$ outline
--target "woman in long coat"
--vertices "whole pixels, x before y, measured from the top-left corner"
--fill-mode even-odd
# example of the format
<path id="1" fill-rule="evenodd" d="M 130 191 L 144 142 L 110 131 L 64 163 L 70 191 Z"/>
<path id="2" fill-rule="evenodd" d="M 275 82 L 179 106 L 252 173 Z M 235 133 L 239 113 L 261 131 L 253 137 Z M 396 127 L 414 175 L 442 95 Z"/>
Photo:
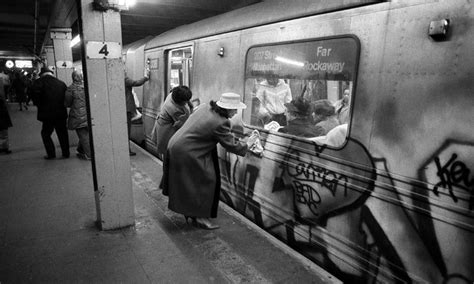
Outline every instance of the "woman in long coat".
<path id="1" fill-rule="evenodd" d="M 190 104 L 190 100 L 193 94 L 187 86 L 178 86 L 173 88 L 170 94 L 166 99 L 157 118 L 156 124 L 157 148 L 157 152 L 162 155 L 165 154 L 169 140 L 173 135 L 184 123 L 188 118 L 192 111 L 192 104 Z"/>
<path id="2" fill-rule="evenodd" d="M 75 70 L 72 74 L 73 83 L 68 87 L 65 93 L 65 106 L 70 108 L 68 118 L 67 126 L 69 130 L 75 130 L 79 139 L 79 143 L 77 149 L 77 153 L 78 157 L 87 160 L 91 160 L 91 154 L 89 136 L 89 131 L 87 117 L 87 112 L 86 101 L 83 82 L 83 75 L 81 70 Z"/>
<path id="3" fill-rule="evenodd" d="M 166 156 L 163 189 L 163 193 L 169 196 L 169 209 L 185 215 L 187 223 L 190 218 L 195 226 L 207 229 L 215 229 L 220 227 L 211 222 L 209 218 L 213 218 L 217 216 L 220 188 L 220 176 L 217 152 L 217 143 L 221 144 L 226 150 L 241 156 L 245 155 L 248 147 L 246 142 L 238 140 L 230 131 L 231 127 L 230 118 L 237 113 L 237 109 L 242 109 L 246 107 L 240 100 L 240 95 L 232 93 L 224 93 L 218 102 L 211 101 L 209 105 L 205 104 L 200 106 L 196 110 L 185 123 L 171 138 L 168 144 L 168 151 Z"/>

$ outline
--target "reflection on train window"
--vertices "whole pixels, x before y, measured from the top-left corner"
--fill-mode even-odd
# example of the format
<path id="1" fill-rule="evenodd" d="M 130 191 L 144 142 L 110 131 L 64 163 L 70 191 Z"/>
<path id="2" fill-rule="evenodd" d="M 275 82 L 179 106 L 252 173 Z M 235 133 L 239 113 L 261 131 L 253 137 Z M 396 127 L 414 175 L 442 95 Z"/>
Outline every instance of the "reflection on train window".
<path id="1" fill-rule="evenodd" d="M 169 69 L 168 78 L 168 94 L 172 88 L 181 85 L 185 85 L 190 87 L 191 83 L 192 64 L 193 52 L 192 47 L 184 47 L 186 48 L 181 48 L 170 50 L 168 54 L 168 71 Z"/>
<path id="2" fill-rule="evenodd" d="M 350 108 L 353 95 L 353 83 L 355 79 L 359 50 L 359 45 L 355 38 L 348 37 L 253 47 L 247 52 L 245 76 L 245 102 L 249 107 L 244 112 L 244 120 L 247 124 L 272 131 L 284 133 L 308 139 L 336 147 L 340 146 L 345 142 L 351 112 Z"/>

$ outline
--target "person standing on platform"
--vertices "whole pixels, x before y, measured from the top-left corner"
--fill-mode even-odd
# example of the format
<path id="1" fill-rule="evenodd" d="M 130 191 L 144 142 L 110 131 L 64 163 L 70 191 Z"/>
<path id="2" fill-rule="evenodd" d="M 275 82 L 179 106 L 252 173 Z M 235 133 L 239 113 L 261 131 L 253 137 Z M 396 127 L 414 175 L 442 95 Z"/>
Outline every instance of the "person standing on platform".
<path id="1" fill-rule="evenodd" d="M 200 105 L 184 124 L 171 138 L 168 144 L 163 176 L 163 194 L 169 196 L 169 202 L 168 206 L 172 211 L 183 214 L 187 223 L 190 219 L 193 225 L 206 229 L 218 229 L 218 225 L 212 223 L 210 219 L 217 217 L 217 213 L 220 191 L 220 173 L 217 152 L 217 143 L 221 144 L 226 150 L 241 156 L 245 155 L 248 148 L 247 143 L 236 138 L 231 132 L 231 125 L 230 118 L 236 114 L 238 109 L 243 109 L 247 106 L 240 101 L 240 95 L 232 93 L 223 93 L 218 102 L 211 101 L 209 105 Z"/>
<path id="2" fill-rule="evenodd" d="M 5 96 L 5 100 L 7 100 L 7 102 L 9 98 L 10 82 L 10 78 L 8 74 L 7 74 L 5 70 L 2 70 L 2 72 L 0 72 L 0 79 L 3 83 L 3 89 Z"/>
<path id="3" fill-rule="evenodd" d="M 157 138 L 157 152 L 161 155 L 165 155 L 169 140 L 177 130 L 181 127 L 191 114 L 193 107 L 190 101 L 192 94 L 191 90 L 186 86 L 178 86 L 173 88 L 170 95 L 166 99 L 161 108 L 160 113 L 157 118 L 155 131 Z"/>
<path id="4" fill-rule="evenodd" d="M 14 76 L 15 77 L 12 83 L 12 88 L 16 95 L 16 99 L 19 105 L 19 110 L 22 111 L 24 106 L 25 110 L 29 109 L 28 108 L 26 104 L 26 89 L 27 87 L 25 79 L 21 73 L 17 72 Z"/>
<path id="5" fill-rule="evenodd" d="M 0 153 L 9 154 L 11 153 L 11 150 L 9 150 L 8 128 L 13 126 L 8 111 L 6 100 L 4 95 L 0 95 Z M 1 84 L 0 84 L 1 87 L 3 85 Z"/>
<path id="6" fill-rule="evenodd" d="M 72 77 L 73 83 L 68 87 L 65 93 L 65 106 L 70 108 L 67 125 L 69 130 L 75 130 L 79 140 L 79 144 L 77 148 L 77 156 L 82 159 L 89 160 L 91 159 L 91 155 L 88 124 L 87 117 L 87 111 L 83 80 L 83 75 L 81 70 L 73 70 Z"/>
<path id="7" fill-rule="evenodd" d="M 63 158 L 70 158 L 68 131 L 66 126 L 67 120 L 67 110 L 64 104 L 65 96 L 65 92 L 67 88 L 66 84 L 62 81 L 53 76 L 53 71 L 43 66 L 40 73 L 40 78 L 34 82 L 33 91 L 33 101 L 38 110 L 37 119 L 42 122 L 42 126 L 41 135 L 45 149 L 47 154 L 44 158 L 48 160 L 56 158 L 55 147 L 51 135 L 55 130 L 61 147 Z"/>
<path id="8" fill-rule="evenodd" d="M 146 75 L 142 78 L 138 80 L 134 80 L 130 78 L 127 76 L 127 72 L 125 70 L 125 95 L 126 101 L 127 123 L 127 128 L 128 138 L 130 141 L 131 127 L 131 121 L 136 112 L 136 106 L 132 90 L 133 90 L 133 86 L 134 87 L 142 86 L 145 82 L 149 80 L 150 72 L 148 69 Z M 130 156 L 132 156 L 136 155 L 136 153 L 131 151 L 130 144 L 129 146 L 129 150 Z"/>

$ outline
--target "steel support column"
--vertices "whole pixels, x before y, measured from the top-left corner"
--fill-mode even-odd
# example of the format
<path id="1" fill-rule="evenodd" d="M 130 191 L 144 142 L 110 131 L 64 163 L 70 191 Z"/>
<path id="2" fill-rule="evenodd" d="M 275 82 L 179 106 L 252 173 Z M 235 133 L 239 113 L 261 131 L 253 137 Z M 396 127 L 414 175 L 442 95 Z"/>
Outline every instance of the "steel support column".
<path id="1" fill-rule="evenodd" d="M 54 65 L 56 69 L 56 77 L 64 82 L 69 86 L 72 82 L 71 74 L 73 70 L 72 55 L 72 50 L 70 44 L 72 39 L 71 28 L 56 28 L 50 30 L 50 36 L 52 40 L 54 49 L 54 64 L 51 64 L 48 60 L 48 65 Z"/>
<path id="2" fill-rule="evenodd" d="M 93 0 L 77 0 L 80 20 L 81 40 L 86 92 L 90 109 L 90 119 L 92 128 L 93 154 L 93 170 L 98 224 L 101 229 L 106 230 L 129 226 L 134 224 L 134 208 L 132 188 L 126 117 L 124 81 L 124 65 L 121 58 L 121 22 L 119 12 L 110 10 L 105 12 L 93 10 L 92 5 Z M 112 50 L 120 48 L 118 55 Z"/>
<path id="3" fill-rule="evenodd" d="M 44 56 L 46 59 L 45 66 L 43 67 L 47 67 L 49 68 L 53 71 L 55 71 L 55 65 L 54 50 L 53 46 L 45 46 L 44 49 Z"/>

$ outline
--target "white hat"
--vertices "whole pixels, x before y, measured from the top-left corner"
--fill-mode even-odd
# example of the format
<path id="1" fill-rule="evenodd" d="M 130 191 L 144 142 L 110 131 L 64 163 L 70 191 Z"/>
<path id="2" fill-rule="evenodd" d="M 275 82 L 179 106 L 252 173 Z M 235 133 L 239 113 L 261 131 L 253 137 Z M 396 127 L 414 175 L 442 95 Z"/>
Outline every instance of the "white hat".
<path id="1" fill-rule="evenodd" d="M 246 105 L 240 101 L 240 95 L 235 93 L 223 93 L 220 98 L 216 103 L 219 107 L 226 109 L 245 109 Z"/>

